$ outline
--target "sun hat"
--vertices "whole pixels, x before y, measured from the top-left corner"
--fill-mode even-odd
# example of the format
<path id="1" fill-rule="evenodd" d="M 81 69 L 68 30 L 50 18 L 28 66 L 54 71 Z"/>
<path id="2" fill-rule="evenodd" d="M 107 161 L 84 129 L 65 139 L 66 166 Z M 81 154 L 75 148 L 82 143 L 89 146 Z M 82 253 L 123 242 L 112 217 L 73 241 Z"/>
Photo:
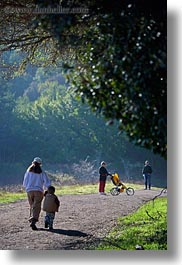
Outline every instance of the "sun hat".
<path id="1" fill-rule="evenodd" d="M 42 162 L 41 158 L 37 157 L 36 156 L 33 160 L 33 162 L 38 162 L 36 163 L 42 164 Z"/>

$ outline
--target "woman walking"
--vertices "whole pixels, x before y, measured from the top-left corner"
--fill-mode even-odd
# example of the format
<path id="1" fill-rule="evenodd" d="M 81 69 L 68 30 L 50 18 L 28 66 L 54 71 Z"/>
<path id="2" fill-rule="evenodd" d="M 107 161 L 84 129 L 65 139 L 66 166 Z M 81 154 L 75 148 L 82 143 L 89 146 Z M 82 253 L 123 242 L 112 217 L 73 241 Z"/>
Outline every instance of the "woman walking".
<path id="1" fill-rule="evenodd" d="M 47 189 L 51 184 L 51 182 L 47 176 L 45 172 L 44 173 L 41 167 L 42 161 L 39 157 L 35 157 L 32 163 L 28 168 L 24 176 L 23 185 L 24 186 L 27 193 L 28 200 L 30 207 L 30 213 L 29 222 L 31 223 L 30 226 L 33 230 L 37 230 L 36 223 L 37 222 L 38 222 L 41 209 L 41 205 L 43 198 L 44 191 L 44 187 Z"/>

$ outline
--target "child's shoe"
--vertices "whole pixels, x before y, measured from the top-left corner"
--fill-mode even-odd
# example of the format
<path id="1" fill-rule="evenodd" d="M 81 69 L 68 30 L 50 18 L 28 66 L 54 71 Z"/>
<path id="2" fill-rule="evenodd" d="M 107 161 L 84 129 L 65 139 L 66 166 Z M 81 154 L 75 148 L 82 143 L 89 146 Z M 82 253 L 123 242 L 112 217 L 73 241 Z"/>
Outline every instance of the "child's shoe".
<path id="1" fill-rule="evenodd" d="M 47 228 L 48 228 L 48 222 L 45 221 L 44 227 Z"/>
<path id="2" fill-rule="evenodd" d="M 53 230 L 53 226 L 49 226 L 49 230 L 52 231 Z"/>

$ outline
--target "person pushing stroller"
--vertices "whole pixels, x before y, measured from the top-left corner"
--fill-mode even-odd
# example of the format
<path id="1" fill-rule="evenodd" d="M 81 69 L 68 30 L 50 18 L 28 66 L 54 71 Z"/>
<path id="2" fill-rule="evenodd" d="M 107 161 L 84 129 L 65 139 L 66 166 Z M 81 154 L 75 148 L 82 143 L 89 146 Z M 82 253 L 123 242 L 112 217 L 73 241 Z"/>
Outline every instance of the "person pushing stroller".
<path id="1" fill-rule="evenodd" d="M 113 176 L 107 171 L 106 166 L 106 164 L 103 160 L 99 169 L 100 178 L 99 176 L 99 193 L 102 195 L 106 195 L 105 191 L 105 187 L 106 181 L 108 175 L 111 176 Z"/>

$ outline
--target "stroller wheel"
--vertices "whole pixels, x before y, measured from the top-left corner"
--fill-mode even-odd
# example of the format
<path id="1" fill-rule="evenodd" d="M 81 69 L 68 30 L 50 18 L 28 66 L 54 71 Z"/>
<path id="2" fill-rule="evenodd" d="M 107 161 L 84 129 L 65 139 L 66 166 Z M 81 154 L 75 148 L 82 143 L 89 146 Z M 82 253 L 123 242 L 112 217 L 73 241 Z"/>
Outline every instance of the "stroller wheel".
<path id="1" fill-rule="evenodd" d="M 120 192 L 118 188 L 116 187 L 117 188 L 112 188 L 110 191 L 110 193 L 114 196 L 120 195 L 119 194 Z"/>
<path id="2" fill-rule="evenodd" d="M 134 189 L 130 187 L 126 188 L 126 191 L 127 195 L 131 196 L 134 195 Z"/>

